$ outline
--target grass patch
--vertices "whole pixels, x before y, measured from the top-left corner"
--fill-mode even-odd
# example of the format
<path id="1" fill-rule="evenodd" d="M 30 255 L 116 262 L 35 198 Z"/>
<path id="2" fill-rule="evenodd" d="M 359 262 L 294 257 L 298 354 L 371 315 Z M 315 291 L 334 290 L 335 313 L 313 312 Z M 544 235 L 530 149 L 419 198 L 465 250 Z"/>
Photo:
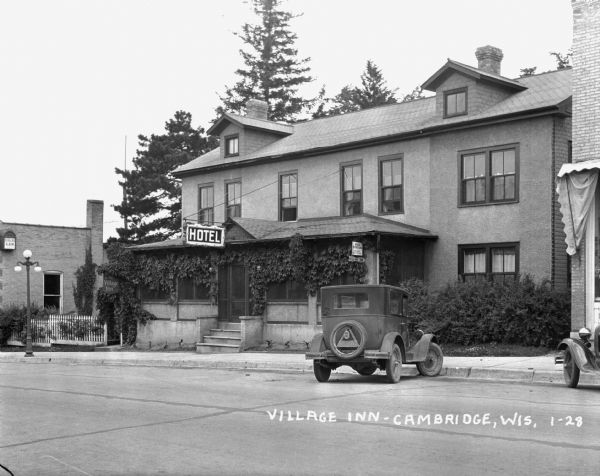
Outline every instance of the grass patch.
<path id="1" fill-rule="evenodd" d="M 460 345 L 452 344 L 446 344 L 442 345 L 442 349 L 445 356 L 452 357 L 482 357 L 486 356 L 493 357 L 520 357 L 543 356 L 553 353 L 556 350 L 545 347 L 537 347 L 517 345 L 489 343 L 489 344 Z"/>

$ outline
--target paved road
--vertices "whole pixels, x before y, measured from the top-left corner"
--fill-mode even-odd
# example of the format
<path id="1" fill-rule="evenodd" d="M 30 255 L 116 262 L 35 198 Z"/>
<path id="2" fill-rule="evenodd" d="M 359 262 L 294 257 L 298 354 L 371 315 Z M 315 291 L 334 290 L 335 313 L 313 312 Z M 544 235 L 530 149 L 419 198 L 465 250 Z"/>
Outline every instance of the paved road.
<path id="1" fill-rule="evenodd" d="M 479 382 L 442 378 L 408 377 L 396 385 L 386 384 L 382 376 L 334 375 L 329 383 L 319 385 L 310 374 L 107 366 L 1 363 L 0 368 L 0 463 L 16 475 L 217 474 L 347 474 L 448 474 L 452 475 L 517 474 L 537 475 L 598 474 L 600 454 L 600 386 L 583 386 L 575 390 L 556 385 L 528 385 Z"/>

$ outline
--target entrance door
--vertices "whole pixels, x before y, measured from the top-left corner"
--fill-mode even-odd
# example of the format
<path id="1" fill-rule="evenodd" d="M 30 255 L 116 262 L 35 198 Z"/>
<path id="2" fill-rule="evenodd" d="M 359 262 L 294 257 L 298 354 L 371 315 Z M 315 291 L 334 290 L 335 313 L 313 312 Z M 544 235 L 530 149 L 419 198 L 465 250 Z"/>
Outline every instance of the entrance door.
<path id="1" fill-rule="evenodd" d="M 242 265 L 230 265 L 219 267 L 219 290 L 218 317 L 220 321 L 239 322 L 239 316 L 248 315 L 249 308 L 248 297 L 248 275 L 246 267 Z"/>

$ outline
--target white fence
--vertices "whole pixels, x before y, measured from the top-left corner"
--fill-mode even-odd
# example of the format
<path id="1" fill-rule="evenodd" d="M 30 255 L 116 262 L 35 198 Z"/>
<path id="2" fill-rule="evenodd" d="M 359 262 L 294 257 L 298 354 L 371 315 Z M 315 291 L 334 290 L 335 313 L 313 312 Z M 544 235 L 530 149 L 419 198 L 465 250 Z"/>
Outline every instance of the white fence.
<path id="1" fill-rule="evenodd" d="M 90 316 L 71 314 L 66 315 L 51 315 L 45 318 L 31 318 L 31 324 L 32 340 L 33 344 L 40 346 L 49 346 L 53 344 L 84 345 L 107 345 L 107 325 L 99 322 L 96 316 Z M 25 326 L 21 333 L 14 331 L 8 341 L 7 345 L 23 345 L 25 338 Z"/>

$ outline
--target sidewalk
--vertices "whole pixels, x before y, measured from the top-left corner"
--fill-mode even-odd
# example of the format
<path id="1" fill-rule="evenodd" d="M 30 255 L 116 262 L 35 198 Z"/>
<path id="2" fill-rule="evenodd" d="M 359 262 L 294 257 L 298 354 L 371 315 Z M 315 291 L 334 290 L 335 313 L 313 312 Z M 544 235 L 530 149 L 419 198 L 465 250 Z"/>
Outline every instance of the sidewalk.
<path id="1" fill-rule="evenodd" d="M 35 352 L 33 357 L 24 357 L 24 352 L 0 352 L 0 363 L 53 364 L 82 365 L 115 365 L 187 368 L 278 371 L 293 372 L 312 372 L 312 361 L 305 359 L 304 354 L 297 353 L 251 352 L 224 354 L 198 354 L 191 352 L 97 352 Z M 441 375 L 446 377 L 501 381 L 511 381 L 525 383 L 552 383 L 563 384 L 562 367 L 554 364 L 554 355 L 531 357 L 445 357 Z M 600 377 L 581 373 L 581 384 L 600 384 Z M 403 371 L 403 375 L 416 375 L 417 371 L 414 365 L 406 365 Z M 349 367 L 342 367 L 333 372 L 346 373 L 354 373 Z"/>

